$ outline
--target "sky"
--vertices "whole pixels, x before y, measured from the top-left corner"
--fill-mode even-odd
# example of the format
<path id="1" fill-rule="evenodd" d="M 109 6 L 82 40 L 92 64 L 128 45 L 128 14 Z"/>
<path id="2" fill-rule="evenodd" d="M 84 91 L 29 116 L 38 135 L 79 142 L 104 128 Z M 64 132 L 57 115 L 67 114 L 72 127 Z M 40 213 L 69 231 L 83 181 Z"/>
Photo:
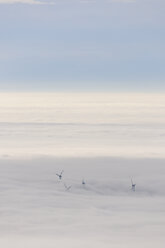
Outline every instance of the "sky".
<path id="1" fill-rule="evenodd" d="M 161 92 L 165 90 L 165 73 L 164 69 L 165 55 L 165 17 L 164 13 L 165 5 L 165 0 L 54 0 L 50 1 L 24 0 L 0 0 L 0 91 L 21 91 L 42 90 L 46 91 L 57 90 L 86 91 L 90 90 L 107 91 L 156 91 Z"/>

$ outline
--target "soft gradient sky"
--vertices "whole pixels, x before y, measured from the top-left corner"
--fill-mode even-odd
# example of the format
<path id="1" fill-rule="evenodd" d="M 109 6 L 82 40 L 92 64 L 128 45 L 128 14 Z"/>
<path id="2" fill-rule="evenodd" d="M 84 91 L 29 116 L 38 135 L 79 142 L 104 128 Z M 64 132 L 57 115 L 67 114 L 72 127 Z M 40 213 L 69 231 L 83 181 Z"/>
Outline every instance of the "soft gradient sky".
<path id="1" fill-rule="evenodd" d="M 165 60 L 165 0 L 55 0 L 50 1 L 24 0 L 0 0 L 0 90 L 75 90 L 91 90 L 146 91 L 161 91 L 165 90 L 165 72 L 164 68 Z"/>

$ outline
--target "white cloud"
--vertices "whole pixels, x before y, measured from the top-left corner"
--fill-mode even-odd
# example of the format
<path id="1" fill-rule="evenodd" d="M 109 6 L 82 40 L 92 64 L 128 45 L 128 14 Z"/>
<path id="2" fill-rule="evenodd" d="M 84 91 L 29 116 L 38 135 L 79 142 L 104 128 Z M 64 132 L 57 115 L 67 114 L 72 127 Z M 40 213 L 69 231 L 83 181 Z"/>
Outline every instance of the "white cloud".
<path id="1" fill-rule="evenodd" d="M 137 1 L 135 0 L 107 0 L 107 2 L 121 3 L 133 3 Z"/>
<path id="2" fill-rule="evenodd" d="M 40 1 L 42 0 L 0 0 L 0 4 L 12 4 L 16 3 L 29 4 L 46 4 L 50 5 L 51 4 L 55 4 L 55 1 L 53 0 L 50 1 L 46 0 Z M 127 3 L 136 2 L 136 0 L 105 0 L 105 2 L 114 2 Z M 76 0 L 74 1 L 70 0 L 70 2 L 91 3 L 95 3 L 98 1 L 94 0 Z M 57 3 L 64 2 L 68 3 L 69 2 L 64 0 L 60 1 L 56 0 L 58 1 L 56 1 Z"/>
<path id="3" fill-rule="evenodd" d="M 0 0 L 0 4 L 12 4 L 16 3 L 29 4 L 54 4 L 54 2 L 50 1 L 46 1 L 32 0 Z"/>

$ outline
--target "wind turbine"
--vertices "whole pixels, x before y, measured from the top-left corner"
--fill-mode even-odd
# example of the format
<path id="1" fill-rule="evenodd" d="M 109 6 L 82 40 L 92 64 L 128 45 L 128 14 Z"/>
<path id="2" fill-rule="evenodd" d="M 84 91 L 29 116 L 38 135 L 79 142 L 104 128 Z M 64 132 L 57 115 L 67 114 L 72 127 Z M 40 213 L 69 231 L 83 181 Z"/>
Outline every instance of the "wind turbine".
<path id="1" fill-rule="evenodd" d="M 84 178 L 82 181 L 82 185 L 85 185 L 86 184 Z"/>
<path id="2" fill-rule="evenodd" d="M 64 186 L 67 192 L 68 191 L 69 191 L 72 186 L 70 185 L 71 186 L 67 186 L 64 182 Z"/>
<path id="3" fill-rule="evenodd" d="M 131 178 L 132 189 L 131 187 L 132 191 L 136 192 L 135 191 L 135 189 L 136 185 Z"/>
<path id="4" fill-rule="evenodd" d="M 60 174 L 56 173 L 56 174 L 59 178 L 61 180 L 62 179 L 62 175 L 64 171 L 62 170 Z"/>

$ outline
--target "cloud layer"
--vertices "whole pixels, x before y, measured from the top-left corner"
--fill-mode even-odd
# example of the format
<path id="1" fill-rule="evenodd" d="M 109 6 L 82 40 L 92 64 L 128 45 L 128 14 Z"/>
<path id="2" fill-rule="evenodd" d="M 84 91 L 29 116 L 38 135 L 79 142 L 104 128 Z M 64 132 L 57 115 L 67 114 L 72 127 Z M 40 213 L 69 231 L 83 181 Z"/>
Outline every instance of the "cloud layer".
<path id="1" fill-rule="evenodd" d="M 46 1 L 41 1 L 43 2 L 36 0 L 0 0 L 0 4 L 13 4 L 17 3 L 28 4 L 52 4 L 52 2 Z"/>
<path id="2" fill-rule="evenodd" d="M 3 248 L 52 248 L 56 247 L 69 248 L 101 248 L 115 247 L 118 248 L 133 248 L 146 247 L 155 248 L 157 243 L 159 248 L 164 248 L 165 236 L 165 220 L 164 209 L 165 201 L 164 160 L 142 159 L 114 159 L 110 158 L 76 159 L 56 159 L 48 158 L 25 160 L 0 160 L 0 188 L 1 198 L 0 211 L 1 215 L 0 230 L 0 241 Z M 136 191 L 132 193 L 130 175 L 136 183 Z M 64 169 L 63 177 L 60 182 L 55 174 Z M 63 184 L 72 185 L 70 190 L 66 191 Z M 81 184 L 83 176 L 87 185 Z"/>
<path id="3" fill-rule="evenodd" d="M 63 156 L 78 156 L 82 157 L 91 156 L 109 156 L 154 157 L 165 158 L 164 150 L 165 144 L 165 115 L 164 117 L 165 101 L 164 94 L 136 94 L 84 93 L 11 93 L 0 93 L 0 114 L 1 118 L 0 127 L 0 157 L 5 155 L 12 156 L 33 155 L 35 156 L 39 154 Z"/>
<path id="4" fill-rule="evenodd" d="M 68 3 L 68 1 L 62 0 L 64 1 L 53 1 L 55 0 L 48 1 L 42 0 L 44 1 L 36 0 L 0 0 L 0 4 L 13 4 L 17 3 L 28 4 L 49 4 L 47 5 L 52 4 L 64 2 L 62 3 Z M 74 3 L 78 2 L 83 3 L 95 3 L 100 1 L 95 0 L 97 1 L 91 0 L 74 0 L 76 1 L 70 0 L 69 2 Z M 110 2 L 108 3 L 113 2 L 130 3 L 137 1 L 135 0 L 107 0 L 103 2 Z"/>

